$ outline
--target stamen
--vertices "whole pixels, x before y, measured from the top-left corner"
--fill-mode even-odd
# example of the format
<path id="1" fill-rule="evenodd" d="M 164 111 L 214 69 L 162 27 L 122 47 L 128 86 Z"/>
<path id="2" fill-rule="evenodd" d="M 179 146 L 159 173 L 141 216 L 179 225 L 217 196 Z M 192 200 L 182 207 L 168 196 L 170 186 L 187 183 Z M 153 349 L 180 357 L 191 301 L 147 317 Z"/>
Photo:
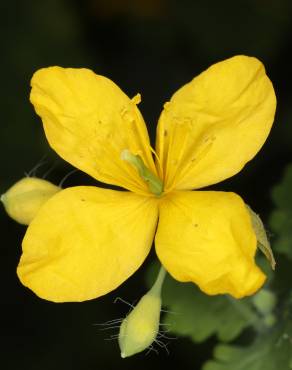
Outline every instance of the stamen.
<path id="1" fill-rule="evenodd" d="M 138 93 L 130 100 L 136 105 L 138 105 L 141 101 L 141 95 L 142 94 Z"/>
<path id="2" fill-rule="evenodd" d="M 150 146 L 149 147 L 151 152 L 154 156 L 157 162 L 158 166 L 158 172 L 161 177 L 163 177 L 163 170 L 161 161 L 158 155 L 154 149 Z"/>

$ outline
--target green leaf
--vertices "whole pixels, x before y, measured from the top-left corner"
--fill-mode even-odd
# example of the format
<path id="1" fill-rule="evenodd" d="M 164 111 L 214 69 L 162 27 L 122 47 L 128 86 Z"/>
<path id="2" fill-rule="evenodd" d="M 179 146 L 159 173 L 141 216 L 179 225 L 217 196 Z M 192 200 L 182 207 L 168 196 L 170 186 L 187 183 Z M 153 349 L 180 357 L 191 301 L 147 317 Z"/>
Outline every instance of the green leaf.
<path id="1" fill-rule="evenodd" d="M 288 258 L 292 259 L 292 190 L 292 165 L 289 165 L 286 169 L 281 183 L 275 186 L 272 192 L 272 197 L 276 207 L 272 213 L 270 219 L 270 225 L 276 237 L 273 243 L 273 249 L 279 253 L 285 254 Z"/>
<path id="2" fill-rule="evenodd" d="M 167 326 L 171 333 L 182 336 L 186 336 L 196 342 L 201 342 L 213 335 L 217 335 L 218 339 L 225 342 L 230 341 L 237 337 L 245 328 L 251 325 L 260 325 L 258 317 L 252 307 L 251 299 L 247 298 L 240 300 L 236 300 L 228 296 L 209 296 L 201 292 L 194 284 L 188 283 L 180 283 L 173 279 L 168 275 L 165 280 L 162 291 L 162 299 L 163 307 L 170 311 L 165 314 L 163 321 Z M 156 265 L 149 274 L 154 276 L 153 269 L 158 270 Z M 154 280 L 147 279 L 149 282 Z"/>
<path id="3" fill-rule="evenodd" d="M 215 347 L 214 355 L 215 359 L 207 362 L 203 367 L 203 370 L 277 370 L 275 369 L 284 370 L 292 369 L 292 325 L 291 320 L 280 328 L 273 329 L 272 331 L 265 333 L 259 336 L 252 345 L 244 347 L 229 345 L 219 345 Z"/>

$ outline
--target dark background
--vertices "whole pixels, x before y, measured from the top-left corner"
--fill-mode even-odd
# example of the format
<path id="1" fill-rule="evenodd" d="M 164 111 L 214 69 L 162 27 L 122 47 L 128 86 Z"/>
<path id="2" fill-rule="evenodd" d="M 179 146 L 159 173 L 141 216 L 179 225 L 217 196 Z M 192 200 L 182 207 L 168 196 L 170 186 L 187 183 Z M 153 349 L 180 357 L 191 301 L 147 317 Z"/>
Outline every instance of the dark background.
<path id="1" fill-rule="evenodd" d="M 66 67 L 87 67 L 112 79 L 131 97 L 140 92 L 142 96 L 141 110 L 146 120 L 153 141 L 157 119 L 163 104 L 175 90 L 213 63 L 236 54 L 253 55 L 263 61 L 276 90 L 278 106 L 274 128 L 263 149 L 251 163 L 237 176 L 216 186 L 216 189 L 237 191 L 266 221 L 273 206 L 270 197 L 271 187 L 280 180 L 285 165 L 292 161 L 291 53 L 292 39 L 292 2 L 288 0 L 203 1 L 189 0 L 72 0 L 26 0 L 22 1 L 0 1 L 1 75 L 0 176 L 0 193 L 4 192 L 46 155 L 46 162 L 38 171 L 39 177 L 55 165 L 48 178 L 57 184 L 72 168 L 51 152 L 44 136 L 40 122 L 28 100 L 30 78 L 35 70 L 43 66 L 58 65 Z M 0 338 L 1 342 L 0 367 L 4 369 L 61 369 L 146 369 L 172 365 L 186 369 L 198 369 L 201 363 L 209 357 L 212 351 L 213 340 L 196 347 L 186 339 L 180 338 L 170 343 L 168 356 L 161 348 L 159 356 L 151 353 L 145 357 L 144 353 L 125 360 L 120 359 L 117 342 L 105 340 L 111 333 L 99 330 L 94 324 L 124 316 L 129 309 L 125 304 L 112 302 L 118 295 L 131 302 L 138 299 L 146 289 L 144 279 L 147 264 L 118 290 L 102 298 L 88 302 L 69 304 L 55 304 L 41 300 L 18 282 L 15 272 L 21 250 L 21 241 L 26 229 L 8 218 L 1 206 L 0 213 L 1 244 L 0 248 L 1 314 Z M 66 186 L 95 183 L 85 175 L 79 172 L 67 179 Z"/>

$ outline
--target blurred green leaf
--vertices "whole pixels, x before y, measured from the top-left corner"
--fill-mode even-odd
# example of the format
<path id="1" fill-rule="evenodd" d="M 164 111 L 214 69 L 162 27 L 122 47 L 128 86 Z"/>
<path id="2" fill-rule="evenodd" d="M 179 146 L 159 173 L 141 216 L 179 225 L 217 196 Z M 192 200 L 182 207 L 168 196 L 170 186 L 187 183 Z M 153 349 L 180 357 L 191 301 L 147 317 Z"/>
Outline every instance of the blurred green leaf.
<path id="1" fill-rule="evenodd" d="M 275 204 L 276 208 L 272 213 L 270 219 L 270 225 L 273 231 L 276 235 L 275 239 L 273 243 L 273 249 L 279 253 L 284 254 L 292 260 L 292 190 L 292 165 L 289 165 L 286 169 L 282 180 L 279 184 L 275 186 L 272 192 L 272 198 Z"/>
<path id="2" fill-rule="evenodd" d="M 219 345 L 215 347 L 214 355 L 215 359 L 207 362 L 203 367 L 203 370 L 273 370 L 277 369 L 281 370 L 292 369 L 292 323 L 290 318 L 289 322 L 286 322 L 279 328 L 274 329 L 270 332 L 264 333 L 258 337 L 252 345 L 244 347 L 229 345 Z"/>
<path id="3" fill-rule="evenodd" d="M 170 332 L 182 336 L 186 336 L 196 342 L 201 342 L 213 335 L 217 335 L 218 339 L 225 342 L 230 341 L 237 337 L 247 326 L 259 324 L 258 317 L 252 307 L 250 298 L 236 300 L 228 296 L 209 296 L 201 292 L 194 284 L 188 283 L 180 283 L 173 279 L 168 275 L 163 286 L 162 295 L 163 305 L 168 310 L 164 317 L 163 322 L 168 327 Z M 149 275 L 153 277 L 147 281 L 153 281 L 154 271 L 158 270 L 156 265 L 151 270 Z"/>

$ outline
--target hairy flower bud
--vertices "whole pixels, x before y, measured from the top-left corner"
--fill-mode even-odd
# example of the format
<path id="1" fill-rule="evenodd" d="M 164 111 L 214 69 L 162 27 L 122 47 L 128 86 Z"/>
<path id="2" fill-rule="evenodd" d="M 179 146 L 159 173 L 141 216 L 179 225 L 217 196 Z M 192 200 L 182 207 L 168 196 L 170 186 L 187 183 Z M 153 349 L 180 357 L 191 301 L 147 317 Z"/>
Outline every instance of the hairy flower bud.
<path id="1" fill-rule="evenodd" d="M 121 357 L 123 358 L 131 356 L 144 350 L 150 346 L 154 342 L 159 331 L 159 326 L 161 306 L 161 289 L 166 273 L 165 269 L 161 267 L 159 274 L 152 288 L 142 297 L 138 303 L 126 318 L 121 323 L 119 335 L 119 344 L 121 352 Z"/>
<path id="2" fill-rule="evenodd" d="M 156 338 L 159 330 L 159 325 L 161 305 L 161 297 L 147 293 L 140 300 L 133 310 L 123 321 L 120 328 L 119 339 L 119 343 L 121 351 L 121 357 L 123 358 L 131 356 L 144 350 L 149 347 Z"/>
<path id="3" fill-rule="evenodd" d="M 38 211 L 45 202 L 62 189 L 46 180 L 34 177 L 25 177 L 18 181 L 1 196 L 1 200 L 8 215 L 13 219 L 21 224 L 28 225 L 36 215 Z"/>

